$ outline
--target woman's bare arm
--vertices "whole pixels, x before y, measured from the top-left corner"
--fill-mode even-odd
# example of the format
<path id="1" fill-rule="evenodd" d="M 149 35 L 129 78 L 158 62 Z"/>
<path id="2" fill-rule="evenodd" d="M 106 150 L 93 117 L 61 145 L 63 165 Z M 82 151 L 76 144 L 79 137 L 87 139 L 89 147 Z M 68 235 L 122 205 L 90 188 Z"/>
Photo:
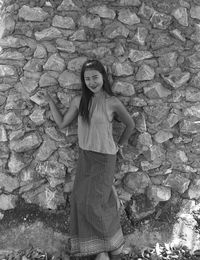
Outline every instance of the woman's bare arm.
<path id="1" fill-rule="evenodd" d="M 113 112 L 117 114 L 117 115 L 120 119 L 125 125 L 125 128 L 118 142 L 119 145 L 123 145 L 128 142 L 128 140 L 131 134 L 132 134 L 135 127 L 135 124 L 132 118 L 124 106 L 119 99 L 115 98 L 113 104 Z"/>

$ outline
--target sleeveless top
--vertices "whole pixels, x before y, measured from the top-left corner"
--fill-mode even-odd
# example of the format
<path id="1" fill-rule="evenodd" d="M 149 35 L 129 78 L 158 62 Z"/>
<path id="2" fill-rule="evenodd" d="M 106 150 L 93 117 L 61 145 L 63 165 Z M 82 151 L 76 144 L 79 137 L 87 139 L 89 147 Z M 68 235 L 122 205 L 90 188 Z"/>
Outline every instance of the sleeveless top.
<path id="1" fill-rule="evenodd" d="M 114 97 L 106 97 L 106 94 L 103 93 L 98 96 L 98 98 L 94 96 L 91 101 L 90 114 L 89 113 L 90 119 L 90 123 L 85 122 L 79 114 L 78 119 L 78 137 L 79 147 L 85 150 L 88 150 L 108 154 L 116 154 L 118 150 L 117 146 L 114 141 L 113 137 L 112 128 L 112 122 L 113 116 L 108 109 L 108 99 Z"/>

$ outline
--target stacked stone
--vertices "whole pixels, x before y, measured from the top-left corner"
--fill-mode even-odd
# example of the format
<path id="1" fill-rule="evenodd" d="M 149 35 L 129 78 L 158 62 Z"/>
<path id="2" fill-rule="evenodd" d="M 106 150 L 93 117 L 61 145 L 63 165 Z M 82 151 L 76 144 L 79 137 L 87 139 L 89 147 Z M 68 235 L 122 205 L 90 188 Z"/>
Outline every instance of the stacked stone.
<path id="1" fill-rule="evenodd" d="M 200 2 L 196 0 L 159 1 L 155 0 L 110 0 L 100 1 L 46 0 L 35 1 L 8 0 L 3 8 L 0 24 L 1 31 L 0 48 L 0 158 L 0 211 L 3 218 L 4 211 L 14 208 L 19 198 L 23 198 L 27 203 L 35 203 L 44 208 L 56 209 L 65 202 L 66 195 L 72 191 L 76 162 L 78 154 L 76 122 L 62 131 L 58 130 L 47 105 L 38 95 L 41 90 L 47 89 L 64 114 L 74 96 L 81 93 L 80 70 L 83 63 L 90 58 L 100 59 L 106 67 L 115 93 L 126 106 L 136 123 L 136 130 L 130 139 L 128 147 L 124 149 L 125 159 L 118 162 L 115 183 L 120 199 L 124 201 L 131 201 L 130 208 L 132 217 L 140 219 L 153 213 L 159 202 L 170 200 L 173 193 L 178 194 L 183 201 L 197 201 L 200 197 L 199 161 L 200 117 Z M 117 122 L 114 126 L 114 132 L 116 139 L 124 126 Z"/>

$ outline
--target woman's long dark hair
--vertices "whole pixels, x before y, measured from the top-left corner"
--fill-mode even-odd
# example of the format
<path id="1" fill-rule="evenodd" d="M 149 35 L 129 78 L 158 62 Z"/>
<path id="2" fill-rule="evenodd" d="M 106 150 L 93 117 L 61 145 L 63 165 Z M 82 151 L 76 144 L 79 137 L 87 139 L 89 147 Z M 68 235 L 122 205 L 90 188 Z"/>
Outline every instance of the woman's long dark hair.
<path id="1" fill-rule="evenodd" d="M 112 93 L 111 85 L 110 83 L 105 69 L 101 62 L 97 60 L 88 60 L 83 64 L 81 72 L 82 91 L 82 95 L 79 108 L 79 115 L 82 116 L 83 120 L 87 122 L 88 123 L 90 122 L 89 113 L 89 111 L 91 103 L 91 99 L 93 95 L 93 92 L 87 87 L 85 83 L 84 76 L 85 71 L 91 69 L 96 70 L 101 73 L 101 74 L 103 78 L 103 90 L 111 96 L 114 96 L 113 91 Z"/>

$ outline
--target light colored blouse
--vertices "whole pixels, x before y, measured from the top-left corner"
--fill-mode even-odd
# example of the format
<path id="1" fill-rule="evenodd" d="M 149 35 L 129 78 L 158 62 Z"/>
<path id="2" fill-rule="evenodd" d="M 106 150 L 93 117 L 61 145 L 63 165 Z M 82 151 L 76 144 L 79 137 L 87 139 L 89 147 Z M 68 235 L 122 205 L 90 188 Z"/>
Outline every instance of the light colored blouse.
<path id="1" fill-rule="evenodd" d="M 109 111 L 108 104 L 108 99 L 116 97 L 110 97 L 103 93 L 102 94 L 92 97 L 91 105 L 90 110 L 90 123 L 85 122 L 79 114 L 78 119 L 78 140 L 80 148 L 87 150 L 108 154 L 116 154 L 118 150 L 117 146 L 113 138 L 112 128 L 113 112 Z"/>

